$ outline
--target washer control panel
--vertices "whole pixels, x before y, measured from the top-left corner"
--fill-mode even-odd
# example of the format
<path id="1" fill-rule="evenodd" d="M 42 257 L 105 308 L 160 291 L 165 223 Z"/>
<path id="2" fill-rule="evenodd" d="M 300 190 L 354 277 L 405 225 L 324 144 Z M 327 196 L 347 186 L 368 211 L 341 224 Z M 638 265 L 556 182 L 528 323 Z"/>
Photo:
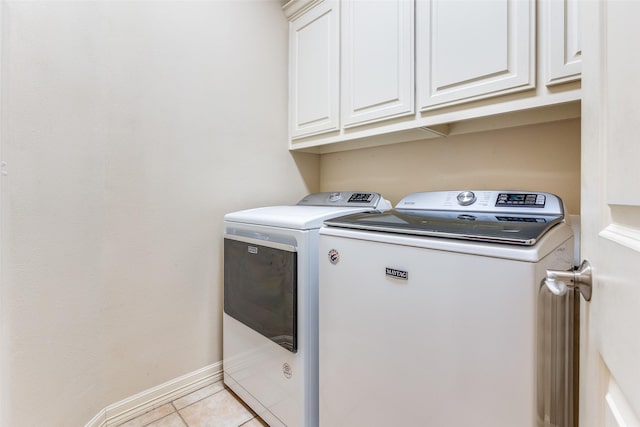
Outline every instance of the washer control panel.
<path id="1" fill-rule="evenodd" d="M 407 195 L 396 205 L 396 209 L 465 211 L 478 212 L 496 212 L 527 213 L 544 215 L 565 214 L 561 198 L 549 193 L 525 191 L 510 191 L 462 190 L 460 191 L 440 191 L 415 193 Z"/>

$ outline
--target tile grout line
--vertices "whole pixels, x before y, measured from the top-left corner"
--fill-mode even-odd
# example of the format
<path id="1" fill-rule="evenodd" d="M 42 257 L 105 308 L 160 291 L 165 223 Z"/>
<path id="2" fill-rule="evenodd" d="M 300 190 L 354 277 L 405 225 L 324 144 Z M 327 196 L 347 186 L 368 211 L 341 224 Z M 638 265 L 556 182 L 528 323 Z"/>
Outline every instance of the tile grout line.
<path id="1" fill-rule="evenodd" d="M 152 421 L 148 423 L 143 425 L 142 427 L 146 427 L 163 419 L 168 417 L 173 414 L 173 412 L 164 416 Z M 172 402 L 170 403 L 172 407 L 175 411 L 175 406 L 173 406 Z M 163 404 L 162 406 L 164 406 Z"/>
<path id="2" fill-rule="evenodd" d="M 185 406 L 180 409 L 178 409 L 174 402 L 182 398 L 179 398 L 167 403 L 167 404 L 171 406 L 172 412 L 164 416 L 157 419 L 144 424 L 142 427 L 146 427 L 163 419 L 168 417 L 173 414 L 176 413 L 182 422 L 186 427 L 190 427 L 188 423 L 179 411 L 190 407 L 221 392 L 226 391 L 230 393 L 239 403 L 247 409 L 251 416 L 252 417 L 237 426 L 240 427 L 248 423 L 254 419 L 259 417 L 245 402 L 238 398 L 236 394 L 230 389 L 223 384 L 223 387 L 217 391 L 216 391 L 190 403 L 190 404 Z M 198 391 L 196 390 L 194 393 Z"/>
<path id="3" fill-rule="evenodd" d="M 186 421 L 182 416 L 177 408 L 174 403 L 176 401 L 186 396 L 183 396 L 179 398 L 165 404 L 166 405 L 171 405 L 173 412 L 177 413 L 180 418 L 185 425 L 185 426 L 190 427 Z M 227 388 L 222 388 L 222 389 L 195 401 L 185 406 L 181 409 L 187 408 L 193 405 L 226 389 Z M 151 421 L 141 426 L 142 427 L 147 427 L 152 424 L 171 415 L 171 413 Z M 161 405 L 142 414 L 138 418 L 139 418 L 149 413 L 165 405 Z M 198 392 L 197 390 L 192 393 Z"/>
<path id="4" fill-rule="evenodd" d="M 238 427 L 241 427 L 246 425 L 253 420 L 259 417 L 257 415 L 253 417 L 239 425 Z"/>
<path id="5" fill-rule="evenodd" d="M 215 392 L 205 396 L 181 408 L 182 409 L 177 409 L 177 408 L 174 404 L 175 401 L 181 399 L 181 398 L 175 400 L 171 402 L 172 406 L 176 409 L 176 413 L 206 399 L 219 393 L 225 390 L 227 390 L 227 388 L 223 383 L 223 388 Z M 199 390 L 197 390 L 192 393 L 195 393 Z M 187 396 L 183 396 L 182 398 L 183 398 Z"/>
<path id="6" fill-rule="evenodd" d="M 171 403 L 171 404 L 175 410 L 175 411 L 183 423 L 186 427 L 189 427 L 188 423 L 186 421 L 182 416 L 180 412 L 174 404 L 173 400 Z"/>
<path id="7" fill-rule="evenodd" d="M 242 427 L 244 425 L 248 423 L 255 418 L 259 418 L 259 415 L 245 402 L 234 392 L 229 388 L 228 390 L 233 397 L 241 404 L 245 407 L 252 416 L 252 418 L 251 418 L 238 426 L 238 427 Z M 225 388 L 226 390 L 226 385 Z"/>

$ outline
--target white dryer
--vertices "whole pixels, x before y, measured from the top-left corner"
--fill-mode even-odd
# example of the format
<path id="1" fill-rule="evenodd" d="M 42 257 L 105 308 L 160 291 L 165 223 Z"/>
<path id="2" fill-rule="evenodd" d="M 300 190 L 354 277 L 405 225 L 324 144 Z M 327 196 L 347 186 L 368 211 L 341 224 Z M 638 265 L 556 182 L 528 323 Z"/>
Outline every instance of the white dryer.
<path id="1" fill-rule="evenodd" d="M 577 373 L 576 359 L 578 299 L 573 291 L 561 298 L 553 297 L 542 283 L 547 269 L 570 270 L 573 264 L 573 230 L 565 221 L 562 201 L 552 194 L 516 191 L 450 191 L 411 194 L 402 199 L 394 209 L 378 214 L 355 214 L 327 220 L 320 232 L 319 300 L 320 350 L 320 427 L 395 426 L 456 427 L 567 427 L 575 424 Z"/>
<path id="2" fill-rule="evenodd" d="M 231 389 L 271 426 L 314 427 L 318 426 L 318 232 L 324 220 L 349 213 L 390 209 L 391 205 L 377 193 L 363 192 L 337 192 L 309 194 L 294 206 L 276 206 L 253 209 L 227 214 L 224 218 L 224 279 L 223 358 L 224 382 Z"/>

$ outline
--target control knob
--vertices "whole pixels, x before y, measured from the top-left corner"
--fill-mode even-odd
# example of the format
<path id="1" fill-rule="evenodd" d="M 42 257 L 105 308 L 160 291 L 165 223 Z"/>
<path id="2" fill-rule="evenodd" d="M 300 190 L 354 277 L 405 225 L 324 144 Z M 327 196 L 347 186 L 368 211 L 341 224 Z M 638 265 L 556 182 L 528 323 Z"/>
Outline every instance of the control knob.
<path id="1" fill-rule="evenodd" d="M 329 194 L 329 202 L 335 202 L 339 201 L 342 197 L 342 194 L 339 192 L 334 192 Z"/>
<path id="2" fill-rule="evenodd" d="M 472 204 L 476 201 L 476 197 L 474 193 L 471 191 L 463 191 L 458 194 L 457 197 L 458 204 L 462 206 L 468 206 Z"/>

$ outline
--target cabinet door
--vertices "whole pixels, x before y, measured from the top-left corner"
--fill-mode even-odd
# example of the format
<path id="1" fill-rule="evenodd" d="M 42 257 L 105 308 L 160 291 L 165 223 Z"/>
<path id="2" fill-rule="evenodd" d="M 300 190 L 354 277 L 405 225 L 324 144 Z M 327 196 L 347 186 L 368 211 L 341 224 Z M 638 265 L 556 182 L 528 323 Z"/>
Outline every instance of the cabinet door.
<path id="1" fill-rule="evenodd" d="M 342 120 L 345 127 L 382 120 L 414 113 L 414 64 L 413 60 L 414 42 L 414 0 L 365 0 L 342 2 Z"/>
<path id="2" fill-rule="evenodd" d="M 548 68 L 547 85 L 551 85 L 581 79 L 581 71 L 582 54 L 579 30 L 578 0 L 548 0 L 545 2 L 547 26 L 546 40 L 549 58 Z"/>
<path id="3" fill-rule="evenodd" d="M 295 138 L 312 135 L 339 129 L 339 11 L 337 2 L 328 0 L 319 4 L 290 23 L 289 32 L 290 53 L 289 76 L 290 82 L 289 95 L 290 127 L 291 137 Z"/>
<path id="4" fill-rule="evenodd" d="M 416 48 L 418 101 L 421 111 L 527 89 L 535 88 L 535 6 L 532 0 L 462 0 L 458 1 L 436 0 L 417 0 L 416 20 L 417 44 Z"/>

